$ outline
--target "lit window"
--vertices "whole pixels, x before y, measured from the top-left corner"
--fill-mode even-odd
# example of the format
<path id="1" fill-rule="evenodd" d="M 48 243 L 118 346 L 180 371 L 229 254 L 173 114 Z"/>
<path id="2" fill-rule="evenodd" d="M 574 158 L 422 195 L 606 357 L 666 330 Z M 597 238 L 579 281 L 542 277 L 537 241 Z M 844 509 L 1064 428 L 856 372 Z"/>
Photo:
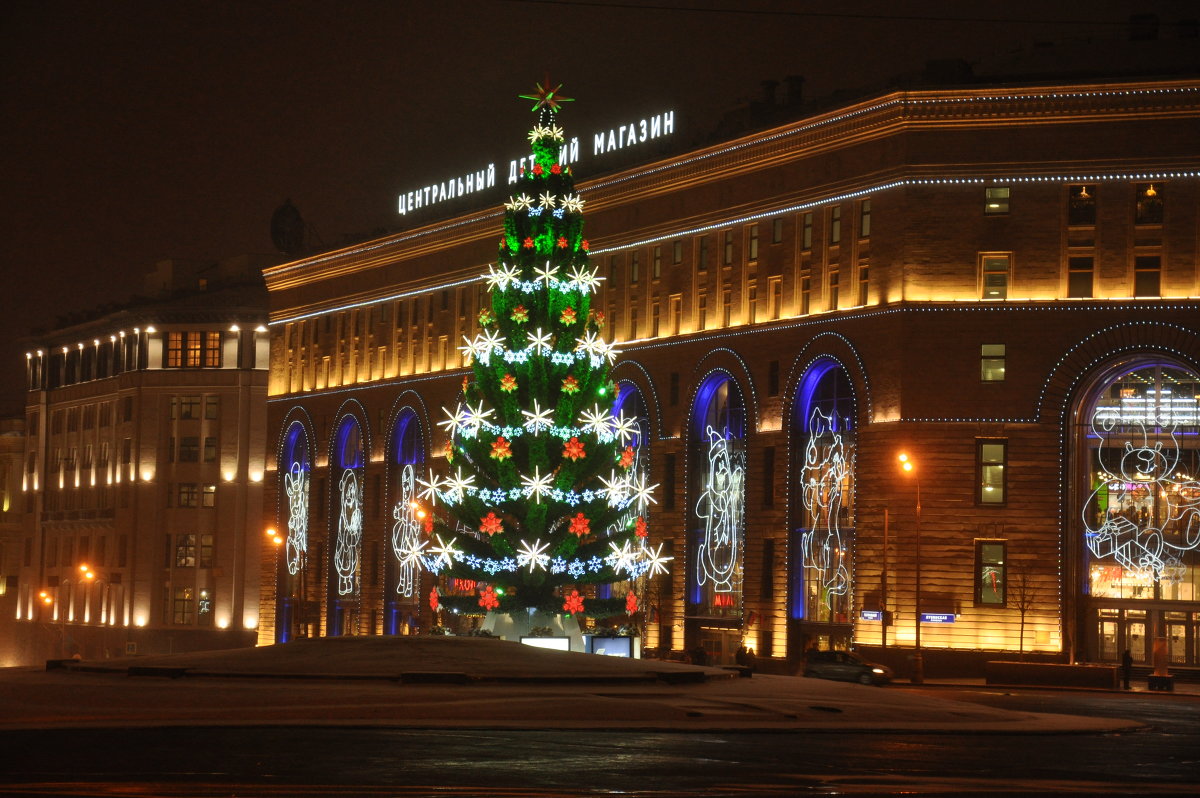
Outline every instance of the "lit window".
<path id="1" fill-rule="evenodd" d="M 176 535 L 174 566 L 179 568 L 186 567 L 194 567 L 196 564 L 196 535 L 191 533 Z"/>
<path id="2" fill-rule="evenodd" d="M 981 382 L 1005 381 L 1006 373 L 1006 344 L 982 344 L 981 349 Z"/>
<path id="3" fill-rule="evenodd" d="M 1000 186 L 985 188 L 985 204 L 984 211 L 985 215 L 1001 215 L 1009 213 L 1010 187 L 1006 186 Z"/>
<path id="4" fill-rule="evenodd" d="M 867 199 L 861 201 L 859 207 L 859 238 L 869 238 L 871 234 L 871 200 Z"/>
<path id="5" fill-rule="evenodd" d="M 723 251 L 723 266 L 732 266 L 734 253 L 733 233 L 730 229 L 724 232 Z"/>
<path id="6" fill-rule="evenodd" d="M 211 508 L 215 507 L 216 484 L 210 484 L 202 486 L 201 506 L 205 508 Z"/>
<path id="7" fill-rule="evenodd" d="M 808 250 L 812 248 L 813 218 L 812 212 L 803 214 L 802 221 L 802 230 L 801 249 Z"/>
<path id="8" fill-rule="evenodd" d="M 682 261 L 683 241 L 677 240 L 673 242 L 673 250 L 672 254 L 673 258 L 673 264 L 680 264 Z"/>
<path id="9" fill-rule="evenodd" d="M 697 239 L 697 271 L 706 271 L 708 267 L 708 237 L 702 236 Z"/>
<path id="10" fill-rule="evenodd" d="M 635 251 L 631 254 L 630 277 L 630 283 L 635 284 L 639 282 L 640 278 L 640 262 L 639 253 Z"/>
<path id="11" fill-rule="evenodd" d="M 976 605 L 1002 606 L 1006 604 L 1007 573 L 1006 540 L 984 540 L 976 539 L 975 544 L 976 577 L 975 582 L 975 601 Z"/>
<path id="12" fill-rule="evenodd" d="M 981 280 L 982 286 L 981 299 L 1006 299 L 1009 279 L 1010 263 L 1010 256 L 1007 254 L 981 255 Z"/>
<path id="13" fill-rule="evenodd" d="M 828 310 L 837 310 L 839 301 L 839 282 L 840 278 L 837 270 L 832 270 L 829 275 L 829 281 Z"/>
<path id="14" fill-rule="evenodd" d="M 748 242 L 747 246 L 748 256 L 748 261 L 753 262 L 758 260 L 759 238 L 758 224 L 752 224 L 748 226 Z"/>
<path id="15" fill-rule="evenodd" d="M 1000 505 L 1006 502 L 1006 459 L 1007 441 L 994 439 L 977 439 L 977 465 L 978 487 L 976 499 L 979 505 Z"/>
<path id="16" fill-rule="evenodd" d="M 1135 185 L 1135 224 L 1142 225 L 1163 224 L 1163 207 L 1162 184 L 1144 183 Z"/>
<path id="17" fill-rule="evenodd" d="M 652 278 L 656 280 L 661 277 L 662 257 L 662 246 L 654 246 L 652 252 Z"/>
<path id="18" fill-rule="evenodd" d="M 1096 207 L 1095 202 L 1097 185 L 1074 185 L 1069 187 L 1068 214 L 1068 225 L 1073 226 L 1094 226 L 1096 219 Z"/>
<path id="19" fill-rule="evenodd" d="M 840 243 L 841 233 L 841 206 L 833 206 L 830 211 L 830 227 L 829 244 L 835 245 Z"/>
<path id="20" fill-rule="evenodd" d="M 193 623 L 194 604 L 193 599 L 194 595 L 193 588 L 188 587 L 174 588 L 172 608 L 172 623 L 179 625 L 189 625 Z"/>
<path id="21" fill-rule="evenodd" d="M 772 228 L 772 243 L 775 244 L 782 242 L 783 236 L 783 217 L 778 217 L 773 219 Z"/>

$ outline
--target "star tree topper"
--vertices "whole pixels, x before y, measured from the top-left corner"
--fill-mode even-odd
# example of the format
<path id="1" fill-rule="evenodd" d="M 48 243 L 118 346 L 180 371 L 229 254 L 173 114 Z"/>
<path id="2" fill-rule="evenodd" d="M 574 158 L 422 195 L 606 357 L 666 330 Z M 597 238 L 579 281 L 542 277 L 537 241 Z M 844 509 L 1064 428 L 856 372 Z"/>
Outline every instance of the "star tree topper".
<path id="1" fill-rule="evenodd" d="M 560 103 L 573 101 L 574 99 L 559 94 L 562 85 L 561 83 L 551 89 L 551 82 L 547 74 L 543 82 L 535 84 L 536 88 L 535 93 L 527 95 L 519 95 L 520 98 L 535 101 L 531 110 L 547 109 L 556 113 L 560 107 Z"/>

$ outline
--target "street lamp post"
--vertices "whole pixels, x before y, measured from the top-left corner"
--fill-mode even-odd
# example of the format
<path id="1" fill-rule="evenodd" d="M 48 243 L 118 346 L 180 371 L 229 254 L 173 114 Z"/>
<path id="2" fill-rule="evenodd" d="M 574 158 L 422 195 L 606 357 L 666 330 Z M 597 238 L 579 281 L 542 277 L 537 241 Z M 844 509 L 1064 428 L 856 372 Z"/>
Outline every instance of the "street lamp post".
<path id="1" fill-rule="evenodd" d="M 921 507 L 919 474 L 912 459 L 906 453 L 901 453 L 898 458 L 904 471 L 911 474 L 914 478 L 916 490 L 915 519 L 915 636 L 914 671 L 911 681 L 915 684 L 922 684 L 924 680 L 924 668 L 921 638 L 922 571 L 921 540 Z"/>

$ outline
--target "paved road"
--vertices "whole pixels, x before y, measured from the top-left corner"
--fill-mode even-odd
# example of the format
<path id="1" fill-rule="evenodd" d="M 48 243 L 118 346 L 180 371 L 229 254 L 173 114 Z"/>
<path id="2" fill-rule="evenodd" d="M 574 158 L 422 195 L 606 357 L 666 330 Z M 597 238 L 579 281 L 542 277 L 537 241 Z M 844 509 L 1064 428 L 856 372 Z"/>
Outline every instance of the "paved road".
<path id="1" fill-rule="evenodd" d="M 1149 725 L 1143 730 L 1101 734 L 929 734 L 906 732 L 645 733 L 576 731 L 416 730 L 310 727 L 170 728 L 8 731 L 0 733 L 0 751 L 6 761 L 0 780 L 0 794 L 50 795 L 281 796 L 382 795 L 409 796 L 653 796 L 860 795 L 1022 795 L 1064 792 L 1080 794 L 1195 794 L 1200 788 L 1200 700 L 1192 697 L 981 689 L 889 688 L 1010 709 L 1131 717 Z"/>

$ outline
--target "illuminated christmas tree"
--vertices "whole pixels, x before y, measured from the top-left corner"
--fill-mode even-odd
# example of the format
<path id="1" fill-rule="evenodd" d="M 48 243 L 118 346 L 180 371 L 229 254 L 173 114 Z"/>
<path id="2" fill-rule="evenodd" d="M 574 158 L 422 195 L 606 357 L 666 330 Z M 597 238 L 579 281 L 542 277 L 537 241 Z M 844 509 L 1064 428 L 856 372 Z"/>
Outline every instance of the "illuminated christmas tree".
<path id="1" fill-rule="evenodd" d="M 599 617 L 637 612 L 639 598 L 630 586 L 639 576 L 665 572 L 666 556 L 648 544 L 646 513 L 654 491 L 636 465 L 637 420 L 613 411 L 616 390 L 608 375 L 617 351 L 602 337 L 603 317 L 590 308 L 600 280 L 588 260 L 588 243 L 583 234 L 583 201 L 575 191 L 571 169 L 559 162 L 564 138 L 555 116 L 565 98 L 548 81 L 529 96 L 539 117 L 529 136 L 534 156 L 509 196 L 497 262 L 487 270 L 491 306 L 480 313 L 481 332 L 461 349 L 472 359 L 473 379 L 465 378 L 460 402 L 441 424 L 449 434 L 446 471 L 422 481 L 420 495 L 429 508 L 424 537 L 396 550 L 402 561 L 475 588 L 470 596 L 429 593 L 430 604 L 466 614 L 527 612 L 584 614 Z M 591 596 L 588 584 L 628 585 L 603 600 Z"/>

